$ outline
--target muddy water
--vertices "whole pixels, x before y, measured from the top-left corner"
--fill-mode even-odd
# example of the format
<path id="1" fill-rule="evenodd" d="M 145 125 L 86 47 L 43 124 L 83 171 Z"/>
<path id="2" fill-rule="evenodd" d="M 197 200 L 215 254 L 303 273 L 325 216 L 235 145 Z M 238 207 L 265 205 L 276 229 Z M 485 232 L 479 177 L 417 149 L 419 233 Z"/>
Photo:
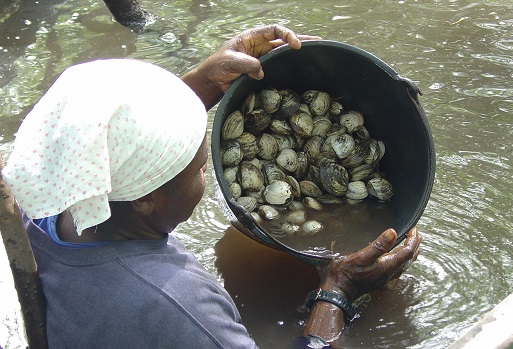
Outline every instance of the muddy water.
<path id="1" fill-rule="evenodd" d="M 395 224 L 396 208 L 389 202 L 381 202 L 373 198 L 367 198 L 366 200 L 347 202 L 339 204 L 324 204 L 320 210 L 305 208 L 307 221 L 315 221 L 322 224 L 322 228 L 319 232 L 312 234 L 306 234 L 300 229 L 299 233 L 287 235 L 283 233 L 282 225 L 286 222 L 288 211 L 283 211 L 278 219 L 270 221 L 262 221 L 261 226 L 280 242 L 296 250 L 313 255 L 321 255 L 334 254 L 345 255 L 358 250 L 365 246 L 377 236 L 382 231 Z"/>
<path id="2" fill-rule="evenodd" d="M 432 196 L 418 226 L 425 238 L 422 255 L 403 277 L 383 290 L 373 293 L 358 306 L 361 314 L 344 335 L 348 348 L 444 348 L 484 313 L 513 291 L 512 175 L 513 93 L 513 6 L 510 1 L 399 1 L 377 0 L 341 2 L 328 0 L 312 1 L 190 1 L 175 3 L 164 1 L 140 1 L 157 18 L 148 32 L 137 35 L 114 23 L 101 1 L 72 0 L 64 2 L 56 0 L 38 1 L 11 0 L 2 2 L 0 10 L 0 151 L 8 153 L 16 130 L 23 117 L 60 72 L 69 64 L 104 57 L 130 57 L 156 63 L 180 75 L 195 66 L 226 39 L 243 29 L 272 22 L 282 23 L 297 31 L 319 35 L 326 39 L 343 41 L 370 51 L 392 66 L 400 75 L 412 79 L 424 93 L 420 100 L 430 121 L 437 153 L 437 170 Z M 307 292 L 317 285 L 315 270 L 283 253 L 259 245 L 231 228 L 215 198 L 210 177 L 210 186 L 191 220 L 177 229 L 176 234 L 226 287 L 237 302 L 249 331 L 262 348 L 283 348 L 288 339 L 299 333 L 305 314 L 300 306 Z M 10 279 L 8 264 L 2 250 L 0 268 L 0 287 L 2 294 L 0 309 L 0 347 L 21 348 L 19 311 Z"/>

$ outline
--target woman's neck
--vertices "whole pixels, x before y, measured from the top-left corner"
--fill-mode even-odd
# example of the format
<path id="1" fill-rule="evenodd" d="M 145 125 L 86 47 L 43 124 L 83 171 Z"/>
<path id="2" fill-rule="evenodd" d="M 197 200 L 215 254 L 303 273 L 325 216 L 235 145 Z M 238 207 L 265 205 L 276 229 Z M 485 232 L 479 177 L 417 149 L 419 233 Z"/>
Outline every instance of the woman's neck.
<path id="1" fill-rule="evenodd" d="M 112 241 L 135 240 L 154 240 L 163 238 L 166 234 L 159 233 L 145 227 L 144 224 L 135 223 L 134 220 L 130 221 L 119 222 L 113 216 L 106 221 L 93 227 L 88 228 L 83 231 L 81 235 L 78 235 L 71 215 L 68 211 L 64 211 L 58 218 L 56 227 L 58 237 L 63 241 L 74 243 L 82 243 L 99 242 Z"/>

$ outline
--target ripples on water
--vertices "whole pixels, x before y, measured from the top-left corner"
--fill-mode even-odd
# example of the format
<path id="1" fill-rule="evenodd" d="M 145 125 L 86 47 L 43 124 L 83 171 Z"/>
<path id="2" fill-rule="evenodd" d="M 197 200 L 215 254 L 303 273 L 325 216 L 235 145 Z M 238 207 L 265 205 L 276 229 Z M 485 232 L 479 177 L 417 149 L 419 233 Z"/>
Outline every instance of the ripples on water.
<path id="1" fill-rule="evenodd" d="M 151 31 L 138 36 L 113 23 L 101 2 L 75 0 L 66 2 L 45 13 L 44 21 L 28 17 L 19 31 L 20 39 L 0 39 L 0 58 L 14 65 L 18 75 L 0 90 L 1 107 L 0 150 L 8 150 L 19 121 L 62 69 L 75 62 L 104 57 L 130 57 L 153 62 L 180 74 L 192 68 L 229 37 L 243 29 L 264 23 L 279 22 L 295 30 L 349 43 L 370 51 L 391 65 L 402 75 L 415 81 L 424 93 L 420 100 L 430 121 L 437 153 L 437 170 L 432 197 L 418 226 L 425 237 L 419 259 L 401 279 L 372 294 L 360 304 L 361 317 L 352 324 L 345 335 L 348 348 L 374 347 L 444 348 L 484 313 L 513 291 L 513 232 L 511 198 L 512 161 L 513 63 L 513 33 L 512 4 L 508 1 L 369 1 L 347 4 L 336 1 L 252 2 L 232 2 L 214 3 L 198 1 L 187 3 L 143 2 L 149 12 L 158 15 Z M 263 348 L 280 347 L 283 340 L 298 333 L 306 315 L 297 308 L 309 288 L 311 281 L 297 281 L 312 270 L 273 252 L 254 252 L 255 247 L 239 247 L 244 254 L 237 257 L 243 271 L 223 270 L 223 236 L 230 237 L 229 224 L 214 198 L 212 180 L 209 176 L 209 185 L 204 199 L 188 222 L 178 227 L 176 234 L 201 261 L 232 291 L 236 302 L 240 302 L 241 311 L 250 331 Z M 1 347 L 20 348 L 15 304 L 10 308 L 2 308 Z M 270 269 L 256 270 L 257 266 L 274 269 L 277 279 L 275 287 L 281 290 L 284 279 L 296 288 L 283 290 L 287 297 L 279 304 L 265 301 L 262 297 L 273 297 L 273 290 L 267 288 Z M 25 46 L 18 42 L 33 26 L 34 39 Z M 8 281 L 3 279 L 9 268 L 3 263 L 1 289 L 12 289 Z M 0 12 L 0 25 L 8 21 L 10 15 Z M 7 298 L 9 304 L 15 303 L 12 291 Z M 296 272 L 278 274 L 285 267 Z M 241 279 L 234 283 L 229 278 L 232 274 Z M 211 126 L 214 113 L 209 113 Z"/>

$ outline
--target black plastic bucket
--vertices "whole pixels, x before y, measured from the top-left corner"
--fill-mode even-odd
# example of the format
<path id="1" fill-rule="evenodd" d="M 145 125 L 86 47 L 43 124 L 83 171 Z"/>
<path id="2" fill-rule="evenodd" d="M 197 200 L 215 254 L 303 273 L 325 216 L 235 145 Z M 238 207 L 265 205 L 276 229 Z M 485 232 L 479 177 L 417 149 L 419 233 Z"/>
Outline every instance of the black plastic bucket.
<path id="1" fill-rule="evenodd" d="M 424 112 L 418 100 L 419 90 L 413 82 L 400 76 L 387 64 L 375 56 L 361 49 L 341 42 L 323 40 L 303 42 L 300 51 L 283 45 L 260 58 L 265 75 L 264 79 L 257 81 L 245 75 L 236 80 L 225 94 L 216 111 L 212 133 L 212 157 L 219 201 L 233 225 L 244 234 L 268 246 L 288 252 L 306 262 L 317 264 L 325 262 L 332 256 L 321 256 L 289 247 L 269 234 L 233 199 L 224 176 L 220 156 L 222 126 L 226 117 L 241 106 L 246 96 L 253 91 L 258 91 L 270 85 L 278 89 L 291 89 L 299 93 L 312 89 L 325 91 L 334 96 L 341 96 L 344 108 L 361 111 L 365 117 L 365 125 L 373 137 L 384 142 L 387 152 L 379 164 L 394 186 L 394 197 L 389 203 L 396 213 L 390 226 L 396 230 L 399 236 L 398 243 L 402 241 L 407 233 L 419 220 L 428 202 L 434 181 L 435 165 L 435 151 L 431 131 Z"/>

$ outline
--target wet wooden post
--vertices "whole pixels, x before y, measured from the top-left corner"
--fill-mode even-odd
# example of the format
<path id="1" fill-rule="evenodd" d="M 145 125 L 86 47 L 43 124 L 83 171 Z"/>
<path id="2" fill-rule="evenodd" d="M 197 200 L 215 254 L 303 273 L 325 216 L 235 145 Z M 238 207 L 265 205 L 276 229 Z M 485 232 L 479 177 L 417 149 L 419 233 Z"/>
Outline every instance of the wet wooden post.
<path id="1" fill-rule="evenodd" d="M 44 348 L 48 348 L 46 332 L 46 305 L 40 280 L 38 274 L 37 267 L 27 234 L 22 221 L 20 211 L 9 188 L 0 174 L 0 230 L 12 272 L 15 286 L 21 307 L 28 344 L 30 349 Z M 3 167 L 2 157 L 0 153 L 0 172 Z"/>
<path id="2" fill-rule="evenodd" d="M 131 29 L 135 32 L 141 32 L 146 24 L 150 16 L 138 3 L 136 0 L 104 0 L 104 2 L 109 9 L 111 13 L 118 22 L 123 25 Z"/>

